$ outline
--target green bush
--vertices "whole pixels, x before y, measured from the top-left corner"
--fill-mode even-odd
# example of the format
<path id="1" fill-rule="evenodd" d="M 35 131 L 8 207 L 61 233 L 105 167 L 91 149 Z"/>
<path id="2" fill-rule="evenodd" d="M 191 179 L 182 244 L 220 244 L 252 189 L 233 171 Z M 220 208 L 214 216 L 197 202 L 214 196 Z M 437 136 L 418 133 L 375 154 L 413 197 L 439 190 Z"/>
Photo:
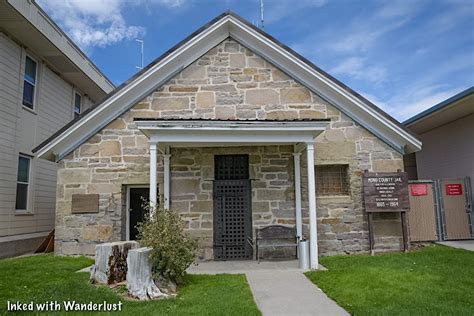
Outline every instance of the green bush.
<path id="1" fill-rule="evenodd" d="M 183 277 L 187 268 L 192 264 L 195 259 L 197 250 L 197 243 L 184 232 L 184 222 L 176 211 L 168 210 L 161 206 L 154 208 L 148 205 L 145 208 L 148 214 L 143 222 L 138 225 L 138 241 L 141 246 L 153 248 L 151 255 L 154 278 L 158 280 L 162 280 L 171 281 L 177 284 L 181 283 Z"/>

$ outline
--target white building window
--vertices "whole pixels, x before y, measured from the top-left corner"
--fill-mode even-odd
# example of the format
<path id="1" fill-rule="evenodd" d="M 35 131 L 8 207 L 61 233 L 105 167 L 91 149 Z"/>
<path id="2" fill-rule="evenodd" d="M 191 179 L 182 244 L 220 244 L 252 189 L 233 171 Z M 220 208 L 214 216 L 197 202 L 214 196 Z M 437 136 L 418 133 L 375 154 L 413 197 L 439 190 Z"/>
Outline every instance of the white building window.
<path id="1" fill-rule="evenodd" d="M 34 60 L 27 56 L 26 55 L 25 64 L 24 80 L 23 93 L 23 105 L 31 109 L 34 109 L 36 83 L 37 79 L 37 64 Z"/>
<path id="2" fill-rule="evenodd" d="M 76 92 L 75 94 L 74 92 L 74 119 L 75 119 L 80 116 L 82 105 L 82 96 Z"/>
<path id="3" fill-rule="evenodd" d="M 30 179 L 30 174 L 31 158 L 27 156 L 20 154 L 18 164 L 17 184 L 16 199 L 16 210 L 25 211 L 28 209 L 28 195 Z"/>

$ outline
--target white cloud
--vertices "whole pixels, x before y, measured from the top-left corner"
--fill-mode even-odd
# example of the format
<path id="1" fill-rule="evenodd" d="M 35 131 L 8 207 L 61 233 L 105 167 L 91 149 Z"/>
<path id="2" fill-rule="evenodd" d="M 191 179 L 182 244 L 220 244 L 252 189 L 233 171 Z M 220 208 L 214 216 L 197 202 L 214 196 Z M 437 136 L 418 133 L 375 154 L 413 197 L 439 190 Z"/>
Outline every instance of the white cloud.
<path id="1" fill-rule="evenodd" d="M 380 83 L 384 81 L 386 77 L 386 69 L 380 66 L 370 65 L 366 63 L 365 59 L 357 57 L 351 57 L 344 60 L 339 64 L 328 72 L 332 74 L 337 75 L 339 74 L 351 76 L 355 79 L 359 79 L 366 80 L 373 83 Z"/>
<path id="2" fill-rule="evenodd" d="M 350 31 L 346 32 L 338 32 L 327 45 L 330 49 L 340 52 L 354 52 L 358 51 L 365 52 L 372 48 L 382 36 L 386 34 L 402 27 L 412 20 L 412 19 L 419 10 L 421 6 L 421 2 L 417 1 L 411 1 L 402 0 L 398 1 L 391 1 L 385 2 L 371 15 L 353 19 L 350 23 Z"/>
<path id="3" fill-rule="evenodd" d="M 454 88 L 441 85 L 435 85 L 431 86 L 425 87 L 419 91 L 398 95 L 387 100 L 383 100 L 372 94 L 362 92 L 363 96 L 386 112 L 393 116 L 401 122 L 445 100 L 462 91 L 465 87 L 458 87 Z"/>
<path id="4" fill-rule="evenodd" d="M 138 26 L 132 26 L 127 24 L 122 13 L 126 2 L 118 0 L 40 0 L 39 3 L 66 32 L 74 41 L 79 46 L 84 49 L 97 46 L 103 47 L 117 43 L 124 40 L 132 39 L 143 36 L 145 28 Z"/>
<path id="5" fill-rule="evenodd" d="M 471 86 L 474 81 L 474 75 L 472 72 L 464 77 L 463 84 L 447 84 L 445 79 L 454 76 L 463 70 L 470 69 L 474 69 L 474 60 L 470 52 L 464 53 L 464 52 L 454 56 L 447 57 L 445 61 L 425 72 L 417 78 L 413 77 L 411 82 L 401 89 L 397 89 L 397 93 L 388 97 L 383 99 L 368 93 L 362 93 L 363 95 L 399 120 L 403 121 L 425 110 Z"/>
<path id="6" fill-rule="evenodd" d="M 173 8 L 183 6 L 181 5 L 185 4 L 186 0 L 148 0 L 148 2 L 156 3 L 157 4 L 164 6 Z"/>
<path id="7" fill-rule="evenodd" d="M 437 92 L 433 91 L 429 94 L 421 97 L 421 98 L 413 100 L 408 106 L 403 106 L 399 105 L 397 111 L 397 115 L 402 121 L 407 119 L 445 100 L 459 92 L 462 89 L 451 89 L 447 90 L 439 91 Z"/>
<path id="8" fill-rule="evenodd" d="M 324 6 L 327 2 L 327 0 L 298 0 L 294 1 L 288 0 L 273 0 L 264 3 L 264 13 L 265 23 L 268 24 L 274 23 L 279 21 L 285 17 L 298 10 L 316 8 Z M 257 0 L 255 0 L 257 6 L 258 4 Z"/>
<path id="9" fill-rule="evenodd" d="M 360 94 L 366 98 L 368 100 L 383 110 L 388 113 L 390 112 L 391 108 L 387 103 L 376 96 L 372 94 L 364 92 L 360 92 Z"/>
<path id="10" fill-rule="evenodd" d="M 474 2 L 470 1 L 457 1 L 450 3 L 451 5 L 447 6 L 444 11 L 434 16 L 427 24 L 427 28 L 432 32 L 445 32 L 450 30 L 460 23 L 470 19 L 471 23 L 474 18 Z"/>

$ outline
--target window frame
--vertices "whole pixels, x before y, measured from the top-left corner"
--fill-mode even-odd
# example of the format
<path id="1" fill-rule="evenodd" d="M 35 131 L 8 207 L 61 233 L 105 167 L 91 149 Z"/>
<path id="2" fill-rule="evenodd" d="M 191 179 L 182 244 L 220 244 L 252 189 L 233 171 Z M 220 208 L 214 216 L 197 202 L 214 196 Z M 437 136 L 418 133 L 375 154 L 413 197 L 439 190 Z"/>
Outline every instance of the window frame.
<path id="1" fill-rule="evenodd" d="M 83 98 L 84 98 L 83 94 L 76 90 L 74 90 L 73 95 L 73 100 L 72 104 L 73 110 L 73 119 L 75 119 L 82 113 L 83 107 Z M 76 111 L 76 95 L 80 96 L 79 112 L 78 114 Z M 77 117 L 76 114 L 76 112 L 77 113 Z"/>
<path id="2" fill-rule="evenodd" d="M 18 195 L 18 188 L 16 189 L 15 200 L 15 213 L 18 214 L 30 214 L 32 213 L 31 208 L 30 198 L 32 179 L 31 174 L 32 176 L 32 167 L 33 157 L 29 155 L 21 153 L 19 153 L 18 157 L 17 176 L 16 180 L 16 184 L 25 184 L 27 185 L 26 194 L 26 208 L 24 209 L 18 209 L 16 204 L 16 200 Z M 28 182 L 22 182 L 18 180 L 19 168 L 19 162 L 20 158 L 24 158 L 28 159 Z"/>
<path id="3" fill-rule="evenodd" d="M 329 197 L 351 197 L 351 188 L 350 169 L 350 165 L 347 163 L 330 163 L 328 164 L 321 164 L 315 165 L 316 177 L 316 192 L 317 196 L 322 198 Z M 345 172 L 345 181 L 341 181 L 341 192 L 317 192 L 321 186 L 318 180 L 319 176 L 317 176 L 322 174 L 321 169 L 327 167 L 339 167 L 344 168 Z"/>
<path id="4" fill-rule="evenodd" d="M 23 72 L 23 76 L 22 80 L 23 84 L 22 98 L 21 100 L 22 106 L 26 109 L 30 111 L 35 111 L 36 109 L 37 95 L 38 85 L 38 81 L 39 75 L 38 77 L 39 69 L 39 63 L 37 59 L 30 55 L 31 54 L 26 53 L 25 56 L 23 66 L 24 64 Z M 33 61 L 36 65 L 35 70 L 35 74 L 34 83 L 32 83 L 25 78 L 26 72 L 26 63 L 27 59 L 29 59 Z M 29 104 L 25 104 L 24 96 L 25 86 L 25 81 L 32 85 L 33 87 L 33 101 L 30 108 Z"/>

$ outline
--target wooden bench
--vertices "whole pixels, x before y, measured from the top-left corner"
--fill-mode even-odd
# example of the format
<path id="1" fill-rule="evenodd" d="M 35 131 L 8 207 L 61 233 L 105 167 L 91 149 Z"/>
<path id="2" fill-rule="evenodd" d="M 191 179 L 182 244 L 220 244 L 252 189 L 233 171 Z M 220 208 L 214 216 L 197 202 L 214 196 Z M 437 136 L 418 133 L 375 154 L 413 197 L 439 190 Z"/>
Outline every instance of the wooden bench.
<path id="1" fill-rule="evenodd" d="M 295 247 L 297 252 L 298 243 L 296 237 L 295 228 L 288 227 L 280 225 L 270 225 L 256 230 L 256 255 L 258 263 L 260 260 L 259 250 L 266 248 L 272 248 Z"/>

